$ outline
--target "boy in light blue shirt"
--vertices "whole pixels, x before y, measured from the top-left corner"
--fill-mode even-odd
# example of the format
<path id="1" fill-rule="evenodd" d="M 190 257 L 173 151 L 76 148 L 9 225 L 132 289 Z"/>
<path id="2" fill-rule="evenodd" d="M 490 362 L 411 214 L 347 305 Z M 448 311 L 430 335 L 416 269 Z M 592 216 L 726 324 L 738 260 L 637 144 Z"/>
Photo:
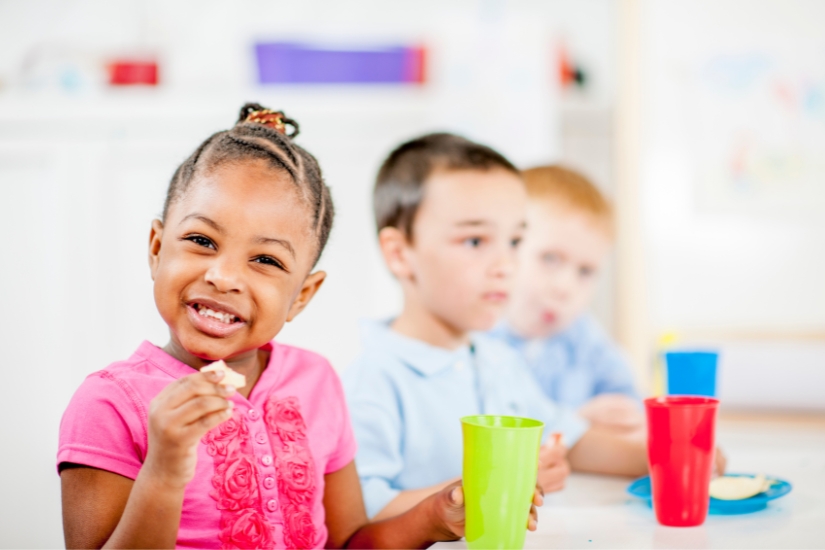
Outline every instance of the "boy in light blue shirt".
<path id="1" fill-rule="evenodd" d="M 558 403 L 572 407 L 594 424 L 631 429 L 642 427 L 644 421 L 641 404 L 630 365 L 618 347 L 586 312 L 592 299 L 597 277 L 612 247 L 612 210 L 608 201 L 594 185 L 581 174 L 560 166 L 546 166 L 523 171 L 528 197 L 527 219 L 528 227 L 519 255 L 519 268 L 512 298 L 507 309 L 506 320 L 490 333 L 506 342 L 522 355 L 544 393 Z"/>
<path id="2" fill-rule="evenodd" d="M 539 483 L 545 490 L 560 489 L 568 472 L 564 448 L 548 435 L 560 431 L 570 449 L 567 458 L 573 469 L 640 476 L 647 470 L 644 444 L 618 437 L 614 432 L 593 429 L 579 416 L 542 395 L 518 353 L 480 331 L 490 330 L 501 316 L 510 295 L 516 263 L 516 253 L 525 225 L 526 192 L 519 172 L 503 156 L 488 148 L 449 134 L 431 134 L 403 144 L 390 154 L 379 171 L 374 192 L 374 206 L 381 250 L 387 266 L 403 288 L 404 310 L 393 320 L 364 324 L 363 352 L 342 376 L 359 447 L 356 460 L 369 515 L 380 520 L 403 512 L 460 476 L 462 457 L 460 417 L 478 413 L 530 416 L 546 422 L 545 443 L 540 454 Z"/>
<path id="3" fill-rule="evenodd" d="M 403 489 L 441 487 L 461 476 L 462 436 L 459 418 L 466 415 L 492 413 L 537 418 L 546 422 L 544 440 L 553 431 L 563 433 L 566 443 L 576 443 L 587 428 L 587 423 L 571 410 L 558 407 L 544 397 L 533 382 L 529 373 L 507 346 L 482 334 L 472 336 L 469 344 L 452 350 L 432 345 L 393 331 L 391 322 L 362 321 L 361 328 L 364 352 L 344 375 L 345 387 L 359 447 L 356 461 L 369 517 L 374 517 L 399 495 Z M 544 491 L 560 488 L 568 468 L 558 457 L 555 483 L 545 483 Z"/>
<path id="4" fill-rule="evenodd" d="M 580 410 L 598 396 L 614 395 L 626 397 L 633 410 L 640 410 L 641 402 L 630 367 L 622 352 L 590 315 L 582 314 L 567 327 L 555 334 L 542 338 L 529 339 L 519 334 L 509 325 L 503 322 L 489 333 L 493 336 L 499 338 L 521 353 L 543 392 L 555 402 Z"/>

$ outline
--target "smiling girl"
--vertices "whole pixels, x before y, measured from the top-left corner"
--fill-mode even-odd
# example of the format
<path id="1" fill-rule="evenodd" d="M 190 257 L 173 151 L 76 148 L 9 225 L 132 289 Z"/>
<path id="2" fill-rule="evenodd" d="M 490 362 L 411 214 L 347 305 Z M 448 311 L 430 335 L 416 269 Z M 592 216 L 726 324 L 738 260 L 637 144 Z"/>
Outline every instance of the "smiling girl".
<path id="1" fill-rule="evenodd" d="M 66 546 L 135 548 L 178 547 L 219 548 L 418 547 L 463 535 L 463 496 L 457 484 L 447 487 L 407 513 L 383 522 L 368 524 L 354 462 L 355 442 L 339 379 L 327 361 L 314 353 L 271 341 L 277 333 L 305 308 L 325 280 L 325 272 L 313 270 L 333 226 L 333 204 L 315 158 L 291 140 L 298 134 L 297 122 L 255 104 L 246 104 L 235 127 L 212 135 L 178 168 L 169 186 L 162 218 L 151 223 L 149 257 L 156 305 L 171 334 L 162 348 L 145 341 L 131 357 L 90 375 L 76 392 L 62 420 L 57 463 L 61 478 Z M 242 389 L 220 384 L 224 373 L 198 371 L 218 359 L 247 378 Z"/>

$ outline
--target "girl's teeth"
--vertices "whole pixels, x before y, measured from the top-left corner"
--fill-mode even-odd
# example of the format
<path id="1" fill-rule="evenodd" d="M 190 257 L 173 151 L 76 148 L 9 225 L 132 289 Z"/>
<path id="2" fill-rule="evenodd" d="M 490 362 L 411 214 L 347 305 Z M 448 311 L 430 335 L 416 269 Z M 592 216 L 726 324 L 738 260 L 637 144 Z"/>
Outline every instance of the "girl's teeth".
<path id="1" fill-rule="evenodd" d="M 197 312 L 203 316 L 208 316 L 216 319 L 224 323 L 229 324 L 233 321 L 233 316 L 227 313 L 217 312 L 201 305 Z"/>

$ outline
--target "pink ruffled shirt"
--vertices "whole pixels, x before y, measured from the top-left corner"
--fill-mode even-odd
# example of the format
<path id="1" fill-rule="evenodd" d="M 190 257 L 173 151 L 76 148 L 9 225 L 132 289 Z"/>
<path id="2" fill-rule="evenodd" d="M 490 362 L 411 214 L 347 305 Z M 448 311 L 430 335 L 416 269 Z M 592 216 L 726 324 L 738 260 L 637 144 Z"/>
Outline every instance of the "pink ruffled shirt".
<path id="1" fill-rule="evenodd" d="M 323 502 L 324 475 L 339 470 L 355 458 L 356 445 L 339 378 L 326 360 L 315 353 L 273 342 L 265 346 L 272 351 L 268 365 L 247 399 L 235 394 L 233 417 L 209 432 L 200 443 L 195 477 L 186 488 L 177 542 L 178 547 L 203 548 L 321 548 L 327 540 Z M 147 341 L 128 360 L 116 363 L 87 377 L 72 399 L 62 419 L 57 463 L 76 463 L 110 471 L 135 480 L 147 453 L 147 413 L 150 401 L 171 381 L 196 372 Z"/>

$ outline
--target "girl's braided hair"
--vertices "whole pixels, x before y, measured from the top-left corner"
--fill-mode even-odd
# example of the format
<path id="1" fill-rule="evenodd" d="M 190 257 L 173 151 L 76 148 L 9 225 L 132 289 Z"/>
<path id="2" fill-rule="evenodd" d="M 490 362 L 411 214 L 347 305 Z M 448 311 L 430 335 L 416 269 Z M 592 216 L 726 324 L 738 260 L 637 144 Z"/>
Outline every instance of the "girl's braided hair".
<path id="1" fill-rule="evenodd" d="M 283 112 L 270 110 L 256 103 L 247 103 L 241 108 L 238 120 L 233 128 L 215 133 L 204 141 L 176 170 L 169 184 L 163 210 L 162 220 L 165 222 L 170 206 L 181 198 L 197 174 L 214 168 L 224 163 L 247 159 L 265 160 L 275 169 L 284 171 L 289 175 L 311 208 L 313 228 L 318 239 L 317 261 L 327 242 L 333 223 L 334 209 L 329 189 L 324 182 L 319 164 L 313 155 L 292 141 L 300 131 L 296 121 L 285 116 Z"/>

